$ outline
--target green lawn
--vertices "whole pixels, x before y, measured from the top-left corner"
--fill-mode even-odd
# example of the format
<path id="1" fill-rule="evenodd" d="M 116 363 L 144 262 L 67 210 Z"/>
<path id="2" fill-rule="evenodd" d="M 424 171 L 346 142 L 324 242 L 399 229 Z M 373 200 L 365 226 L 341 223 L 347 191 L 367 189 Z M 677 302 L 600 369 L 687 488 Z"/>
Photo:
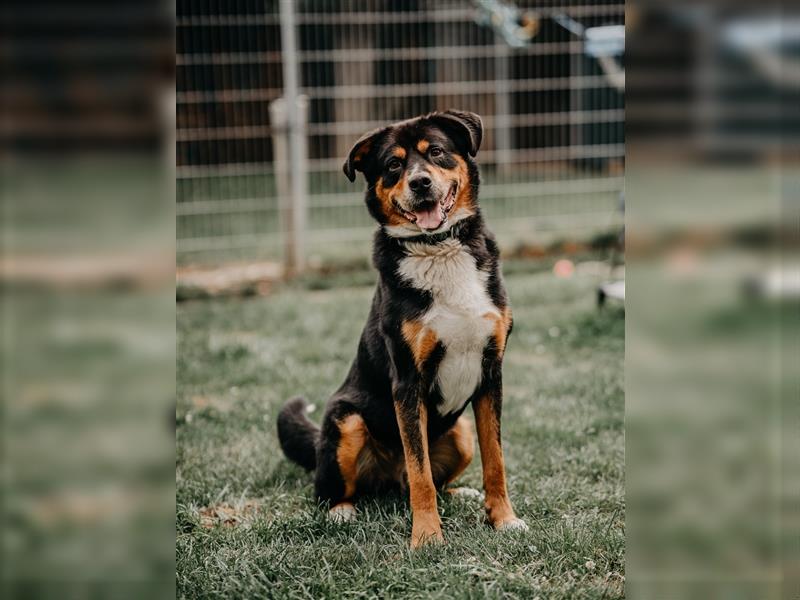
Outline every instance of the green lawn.
<path id="1" fill-rule="evenodd" d="M 319 420 L 325 400 L 344 378 L 367 313 L 372 290 L 367 286 L 315 289 L 307 284 L 287 287 L 266 298 L 216 300 L 181 304 L 178 311 L 177 504 L 177 585 L 179 597 L 402 598 L 621 598 L 624 593 L 624 403 L 623 388 L 624 322 L 621 310 L 610 307 L 599 313 L 594 306 L 594 280 L 584 275 L 558 281 L 548 272 L 533 273 L 518 269 L 506 278 L 516 321 L 506 356 L 503 434 L 511 498 L 519 515 L 531 525 L 528 532 L 496 533 L 484 524 L 480 499 L 440 497 L 446 545 L 409 551 L 410 514 L 406 498 L 393 497 L 361 501 L 356 524 L 332 525 L 314 503 L 311 477 L 281 456 L 274 425 L 280 405 L 290 396 L 301 393 L 317 407 L 311 418 Z M 459 483 L 480 489 L 480 461 L 478 455 Z"/>

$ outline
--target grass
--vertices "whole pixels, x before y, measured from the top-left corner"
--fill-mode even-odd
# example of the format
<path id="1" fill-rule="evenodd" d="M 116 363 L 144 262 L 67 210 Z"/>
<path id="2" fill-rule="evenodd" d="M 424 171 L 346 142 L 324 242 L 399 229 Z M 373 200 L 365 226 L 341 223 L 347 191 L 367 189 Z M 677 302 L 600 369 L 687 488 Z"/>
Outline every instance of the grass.
<path id="1" fill-rule="evenodd" d="M 620 309 L 595 310 L 592 278 L 581 276 L 557 281 L 549 272 L 515 272 L 506 277 L 516 319 L 505 362 L 504 440 L 510 493 L 518 513 L 530 526 L 529 532 L 496 533 L 484 524 L 480 499 L 439 497 L 446 545 L 409 551 L 410 513 L 404 497 L 362 500 L 356 524 L 332 525 L 314 503 L 311 477 L 281 456 L 275 431 L 276 414 L 287 397 L 302 393 L 316 406 L 311 418 L 319 420 L 326 398 L 344 378 L 368 309 L 372 289 L 367 286 L 313 289 L 309 282 L 284 288 L 268 298 L 214 300 L 180 305 L 178 314 L 177 505 L 177 585 L 179 597 L 373 598 L 621 598 L 624 593 L 624 479 L 623 386 L 624 320 Z M 480 489 L 480 461 L 477 456 L 458 484 Z"/>

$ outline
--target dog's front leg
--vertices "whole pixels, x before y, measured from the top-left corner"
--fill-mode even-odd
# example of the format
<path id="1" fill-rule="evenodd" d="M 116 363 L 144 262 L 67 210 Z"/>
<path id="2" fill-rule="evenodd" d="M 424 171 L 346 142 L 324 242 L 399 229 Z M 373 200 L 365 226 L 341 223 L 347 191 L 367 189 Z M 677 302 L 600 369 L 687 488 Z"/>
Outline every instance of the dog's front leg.
<path id="1" fill-rule="evenodd" d="M 396 391 L 394 403 L 403 447 L 410 494 L 410 501 L 412 509 L 412 532 L 411 547 L 415 548 L 425 543 L 443 541 L 440 519 L 437 508 L 437 501 L 430 461 L 427 434 L 427 409 L 419 394 L 419 385 L 415 383 L 400 385 Z"/>
<path id="2" fill-rule="evenodd" d="M 502 446 L 501 441 L 500 423 L 502 400 L 502 381 L 499 378 L 489 386 L 489 390 L 474 401 L 473 406 L 480 449 L 485 495 L 485 507 L 488 519 L 496 529 L 527 529 L 527 525 L 515 515 L 508 495 Z"/>

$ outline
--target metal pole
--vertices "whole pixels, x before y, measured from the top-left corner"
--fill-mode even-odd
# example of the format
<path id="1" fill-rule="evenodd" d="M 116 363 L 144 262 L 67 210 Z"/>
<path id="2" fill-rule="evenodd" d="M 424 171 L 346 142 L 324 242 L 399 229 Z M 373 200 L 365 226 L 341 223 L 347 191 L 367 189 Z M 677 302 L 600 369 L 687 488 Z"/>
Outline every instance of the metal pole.
<path id="1" fill-rule="evenodd" d="M 283 88 L 286 105 L 286 121 L 289 132 L 289 165 L 291 177 L 292 223 L 294 248 L 292 271 L 297 274 L 304 269 L 305 263 L 306 196 L 307 192 L 307 165 L 305 153 L 305 128 L 298 90 L 298 75 L 296 29 L 293 0 L 280 0 L 281 34 L 282 38 Z"/>
<path id="2" fill-rule="evenodd" d="M 296 263 L 294 252 L 295 245 L 292 209 L 288 143 L 288 133 L 286 119 L 286 103 L 284 98 L 277 98 L 270 103 L 269 108 L 272 133 L 273 161 L 275 176 L 276 191 L 279 200 L 280 228 L 283 239 L 283 262 L 286 275 L 294 272 Z"/>

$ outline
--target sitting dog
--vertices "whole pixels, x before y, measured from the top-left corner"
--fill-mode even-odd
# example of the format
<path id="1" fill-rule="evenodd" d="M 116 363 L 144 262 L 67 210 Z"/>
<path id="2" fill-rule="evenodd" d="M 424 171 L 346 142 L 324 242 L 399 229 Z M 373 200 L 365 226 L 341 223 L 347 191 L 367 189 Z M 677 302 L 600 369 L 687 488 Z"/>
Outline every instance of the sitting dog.
<path id="1" fill-rule="evenodd" d="M 369 315 L 358 345 L 357 354 L 344 383 L 329 400 L 320 430 L 307 419 L 303 399 L 289 400 L 278 418 L 279 441 L 287 457 L 309 470 L 316 469 L 315 488 L 318 500 L 329 503 L 331 516 L 339 521 L 355 518 L 354 498 L 396 486 L 409 491 L 413 518 L 411 547 L 443 539 L 436 492 L 458 477 L 472 460 L 474 443 L 470 423 L 462 414 L 470 402 L 473 407 L 482 463 L 487 517 L 496 530 L 528 527 L 516 517 L 507 493 L 500 429 L 503 355 L 512 325 L 511 312 L 501 276 L 496 241 L 486 227 L 478 205 L 479 172 L 473 159 L 480 147 L 483 129 L 479 115 L 451 110 L 410 119 L 367 133 L 355 143 L 343 167 L 351 183 L 361 171 L 367 180 L 366 206 L 380 226 L 374 237 L 373 263 L 380 275 Z"/>

